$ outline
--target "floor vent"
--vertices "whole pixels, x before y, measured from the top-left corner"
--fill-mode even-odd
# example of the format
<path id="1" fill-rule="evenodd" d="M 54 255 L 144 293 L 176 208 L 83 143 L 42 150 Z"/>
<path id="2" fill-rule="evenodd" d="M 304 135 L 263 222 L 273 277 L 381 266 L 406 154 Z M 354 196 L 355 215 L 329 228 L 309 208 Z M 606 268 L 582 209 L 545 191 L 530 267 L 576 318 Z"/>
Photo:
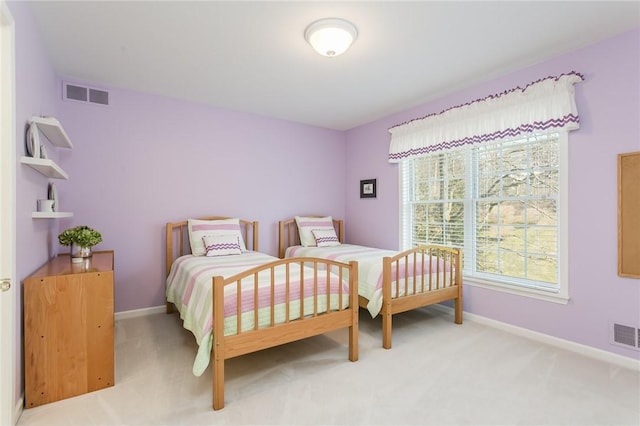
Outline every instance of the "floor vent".
<path id="1" fill-rule="evenodd" d="M 109 92 L 104 90 L 63 82 L 63 99 L 68 100 L 91 103 L 105 106 L 109 106 Z"/>
<path id="2" fill-rule="evenodd" d="M 635 327 L 621 324 L 617 323 L 612 323 L 611 332 L 611 343 L 617 345 L 638 350 L 640 350 L 640 328 Z"/>

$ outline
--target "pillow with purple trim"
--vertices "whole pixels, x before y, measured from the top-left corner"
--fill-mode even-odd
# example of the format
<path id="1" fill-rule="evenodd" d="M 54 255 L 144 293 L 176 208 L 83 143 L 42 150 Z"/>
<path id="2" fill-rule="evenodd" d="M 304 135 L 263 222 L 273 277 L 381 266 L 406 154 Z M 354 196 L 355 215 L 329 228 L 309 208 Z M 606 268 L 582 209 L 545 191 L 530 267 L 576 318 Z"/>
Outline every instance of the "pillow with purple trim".
<path id="1" fill-rule="evenodd" d="M 238 237 L 233 235 L 207 235 L 203 237 L 203 241 L 207 257 L 215 256 L 238 255 L 242 254 Z"/>
<path id="2" fill-rule="evenodd" d="M 315 229 L 311 231 L 315 239 L 317 247 L 322 247 L 337 246 L 341 244 L 336 234 L 335 229 Z"/>
<path id="3" fill-rule="evenodd" d="M 207 235 L 231 235 L 237 237 L 242 252 L 247 251 L 242 235 L 240 226 L 240 222 L 238 218 L 230 219 L 204 220 L 188 219 L 188 229 L 191 252 L 194 256 L 202 256 L 206 255 L 205 245 L 202 238 Z"/>
<path id="4" fill-rule="evenodd" d="M 333 220 L 331 216 L 321 217 L 308 217 L 294 216 L 297 224 L 301 245 L 305 247 L 311 247 L 316 246 L 316 240 L 313 234 L 312 230 L 334 230 Z"/>

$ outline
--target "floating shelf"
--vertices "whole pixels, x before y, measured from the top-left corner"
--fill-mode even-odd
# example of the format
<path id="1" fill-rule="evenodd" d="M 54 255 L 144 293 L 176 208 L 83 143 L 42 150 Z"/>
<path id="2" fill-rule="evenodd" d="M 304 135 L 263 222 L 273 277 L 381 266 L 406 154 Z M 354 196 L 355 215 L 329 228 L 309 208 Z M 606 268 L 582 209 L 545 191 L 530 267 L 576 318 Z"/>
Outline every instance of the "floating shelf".
<path id="1" fill-rule="evenodd" d="M 29 125 L 30 133 L 42 133 L 53 146 L 59 148 L 73 148 L 71 141 L 59 121 L 53 117 L 42 117 L 34 116 L 28 121 Z M 57 164 L 53 160 L 46 158 L 40 158 L 40 144 L 35 144 L 36 140 L 28 137 L 27 144 L 29 146 L 28 153 L 36 156 L 25 156 L 21 157 L 20 162 L 36 170 L 47 178 L 62 179 L 69 179 L 68 174 Z M 69 212 L 56 212 L 58 211 L 46 212 L 36 211 L 32 213 L 32 219 L 52 219 L 73 217 L 73 213 Z M 55 195 L 53 199 L 57 202 Z"/>
<path id="2" fill-rule="evenodd" d="M 43 133 L 52 144 L 58 147 L 69 148 L 74 148 L 68 136 L 59 121 L 53 117 L 39 117 L 35 116 L 31 118 L 30 122 L 35 124 L 39 130 Z"/>
<path id="3" fill-rule="evenodd" d="M 45 159 L 23 156 L 21 159 L 21 163 L 25 164 L 35 169 L 42 174 L 50 178 L 64 179 L 68 179 L 67 173 L 56 164 L 53 160 L 49 159 Z"/>
<path id="4" fill-rule="evenodd" d="M 36 218 L 34 219 L 40 218 L 44 219 L 57 218 L 61 218 L 72 217 L 74 213 L 68 212 L 42 212 L 36 211 L 38 212 L 32 212 L 32 218 Z"/>

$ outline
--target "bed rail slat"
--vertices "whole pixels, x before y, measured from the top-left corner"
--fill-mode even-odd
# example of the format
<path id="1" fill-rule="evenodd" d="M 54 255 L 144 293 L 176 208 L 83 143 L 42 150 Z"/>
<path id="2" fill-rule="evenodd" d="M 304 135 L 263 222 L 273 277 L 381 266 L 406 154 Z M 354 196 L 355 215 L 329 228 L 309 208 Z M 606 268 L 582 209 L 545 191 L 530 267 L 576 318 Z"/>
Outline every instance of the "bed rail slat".
<path id="1" fill-rule="evenodd" d="M 285 300 L 286 305 L 285 307 L 286 315 L 285 322 L 287 323 L 289 322 L 290 314 L 290 300 L 291 302 L 290 293 L 290 263 L 287 263 L 286 266 L 285 291 L 286 293 Z"/>
<path id="2" fill-rule="evenodd" d="M 272 327 L 275 323 L 275 268 L 272 267 L 270 271 L 271 288 L 270 301 L 270 324 Z"/>
<path id="3" fill-rule="evenodd" d="M 236 284 L 237 285 L 236 290 L 237 297 L 236 304 L 236 312 L 241 312 L 242 301 L 241 282 L 239 279 Z M 237 321 L 236 328 L 238 334 L 241 331 L 242 327 L 242 318 L 241 316 L 237 316 Z"/>

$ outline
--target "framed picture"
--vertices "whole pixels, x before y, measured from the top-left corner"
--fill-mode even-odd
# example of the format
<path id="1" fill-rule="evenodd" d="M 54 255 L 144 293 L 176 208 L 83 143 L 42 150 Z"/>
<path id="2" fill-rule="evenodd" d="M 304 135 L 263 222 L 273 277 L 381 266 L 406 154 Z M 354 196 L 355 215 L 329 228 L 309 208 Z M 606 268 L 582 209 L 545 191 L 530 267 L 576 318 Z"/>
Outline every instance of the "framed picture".
<path id="1" fill-rule="evenodd" d="M 360 180 L 360 198 L 376 198 L 376 179 L 369 179 L 365 180 Z"/>

